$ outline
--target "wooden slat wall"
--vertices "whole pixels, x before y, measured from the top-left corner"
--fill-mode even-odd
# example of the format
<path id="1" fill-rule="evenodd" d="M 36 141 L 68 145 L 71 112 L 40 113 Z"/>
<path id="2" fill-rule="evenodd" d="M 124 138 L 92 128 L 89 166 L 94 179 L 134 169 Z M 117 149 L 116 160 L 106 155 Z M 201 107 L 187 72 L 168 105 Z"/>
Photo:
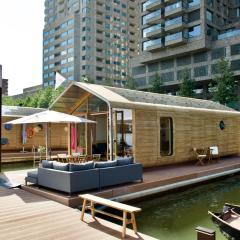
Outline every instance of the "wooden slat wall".
<path id="1" fill-rule="evenodd" d="M 170 108 L 157 111 L 153 111 L 141 109 L 135 109 L 133 112 L 134 117 L 133 128 L 135 144 L 134 152 L 136 160 L 141 163 L 146 167 L 158 166 L 160 165 L 178 163 L 193 160 L 195 157 L 192 149 L 195 147 L 207 147 L 216 145 L 219 147 L 220 155 L 225 156 L 240 153 L 240 119 L 239 115 L 220 113 L 222 112 L 204 112 L 202 111 L 181 109 L 177 110 L 176 109 L 172 110 Z M 174 150 L 172 156 L 160 156 L 160 117 L 172 117 L 173 121 Z M 219 123 L 222 119 L 225 124 L 225 129 L 220 131 Z"/>
<path id="2" fill-rule="evenodd" d="M 21 150 L 23 146 L 22 141 L 22 126 L 20 125 L 13 125 L 13 129 L 9 131 L 5 130 L 4 126 L 2 123 L 1 129 L 2 127 L 2 137 L 4 138 L 8 138 L 9 143 L 5 145 L 2 145 L 2 150 L 9 150 L 13 151 L 17 150 Z M 67 127 L 67 124 L 51 124 L 51 148 L 61 149 L 64 148 L 68 149 L 67 148 L 67 131 L 64 130 L 65 127 Z M 31 139 L 27 139 L 26 145 L 25 143 L 24 145 L 25 149 L 32 149 L 33 144 L 36 147 L 40 146 L 45 146 L 45 127 L 43 124 L 43 130 L 38 133 L 33 134 L 35 135 Z M 14 119 L 14 118 L 7 117 L 3 117 L 3 123 Z M 38 125 L 34 124 L 27 124 L 27 128 L 30 127 L 34 127 Z"/>

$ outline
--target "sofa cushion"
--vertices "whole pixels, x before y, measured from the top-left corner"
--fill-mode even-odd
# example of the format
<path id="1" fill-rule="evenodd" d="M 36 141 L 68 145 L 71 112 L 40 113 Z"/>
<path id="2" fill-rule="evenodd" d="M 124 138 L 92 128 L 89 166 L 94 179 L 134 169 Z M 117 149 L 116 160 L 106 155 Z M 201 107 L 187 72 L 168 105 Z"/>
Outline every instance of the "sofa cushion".
<path id="1" fill-rule="evenodd" d="M 78 171 L 93 169 L 94 167 L 94 163 L 93 161 L 89 161 L 91 162 L 77 164 L 73 164 L 73 163 L 69 165 L 69 171 L 73 172 Z"/>
<path id="2" fill-rule="evenodd" d="M 27 171 L 27 176 L 31 178 L 37 178 L 38 176 L 38 171 L 29 171 L 28 173 Z"/>
<path id="3" fill-rule="evenodd" d="M 42 167 L 45 168 L 53 168 L 53 161 L 43 160 L 42 161 Z"/>
<path id="4" fill-rule="evenodd" d="M 63 163 L 54 161 L 53 164 L 53 169 L 64 171 L 69 171 L 69 163 Z"/>
<path id="5" fill-rule="evenodd" d="M 117 165 L 119 166 L 128 165 L 133 163 L 133 157 L 124 157 L 126 158 L 121 157 L 123 158 L 118 158 L 117 161 Z"/>
<path id="6" fill-rule="evenodd" d="M 99 162 L 95 162 L 95 168 L 102 168 L 113 167 L 117 165 L 117 161 L 115 160 L 113 161 L 109 161 Z"/>

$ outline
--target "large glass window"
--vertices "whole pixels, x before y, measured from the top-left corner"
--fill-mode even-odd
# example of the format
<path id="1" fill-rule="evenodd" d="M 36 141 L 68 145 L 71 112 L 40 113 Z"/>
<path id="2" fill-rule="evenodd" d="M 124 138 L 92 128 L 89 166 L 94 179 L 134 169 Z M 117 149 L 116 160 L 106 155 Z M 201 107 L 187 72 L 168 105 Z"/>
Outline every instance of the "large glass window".
<path id="1" fill-rule="evenodd" d="M 173 121 L 171 117 L 161 117 L 160 120 L 160 154 L 163 156 L 169 156 L 173 154 Z"/>

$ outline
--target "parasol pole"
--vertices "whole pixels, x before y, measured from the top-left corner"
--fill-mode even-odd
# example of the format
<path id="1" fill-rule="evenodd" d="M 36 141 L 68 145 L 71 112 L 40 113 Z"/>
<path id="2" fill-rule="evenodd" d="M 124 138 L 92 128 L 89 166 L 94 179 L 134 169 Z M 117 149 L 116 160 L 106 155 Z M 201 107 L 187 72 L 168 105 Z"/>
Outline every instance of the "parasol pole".
<path id="1" fill-rule="evenodd" d="M 45 127 L 46 125 L 46 136 L 45 134 L 46 140 L 45 138 L 46 143 L 45 141 L 46 147 L 46 160 L 48 160 L 48 123 L 46 123 Z"/>

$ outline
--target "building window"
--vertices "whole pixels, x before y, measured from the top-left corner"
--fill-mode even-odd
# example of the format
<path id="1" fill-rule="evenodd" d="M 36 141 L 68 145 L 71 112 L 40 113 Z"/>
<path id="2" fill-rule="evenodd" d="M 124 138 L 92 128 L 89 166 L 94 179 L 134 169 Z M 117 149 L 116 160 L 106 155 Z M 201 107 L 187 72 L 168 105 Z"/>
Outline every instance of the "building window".
<path id="1" fill-rule="evenodd" d="M 161 117 L 160 120 L 160 154 L 163 156 L 169 156 L 173 154 L 173 121 L 171 117 Z"/>
<path id="2" fill-rule="evenodd" d="M 213 13 L 211 11 L 207 10 L 206 13 L 206 17 L 208 21 L 213 22 Z"/>
<path id="3" fill-rule="evenodd" d="M 224 47 L 222 48 L 217 48 L 212 50 L 211 56 L 212 60 L 217 59 L 219 59 L 225 57 L 225 48 Z"/>
<path id="4" fill-rule="evenodd" d="M 200 66 L 202 67 L 198 67 L 194 68 L 194 77 L 198 77 L 207 76 L 208 74 L 208 66 Z"/>
<path id="5" fill-rule="evenodd" d="M 161 74 L 161 78 L 163 82 L 167 82 L 174 81 L 174 72 L 166 72 L 168 73 L 163 73 Z"/>
<path id="6" fill-rule="evenodd" d="M 234 44 L 236 45 L 231 45 L 231 55 L 235 55 L 240 54 L 240 44 Z"/>
<path id="7" fill-rule="evenodd" d="M 200 25 L 199 25 L 189 28 L 189 38 L 192 38 L 197 37 L 201 35 L 201 29 Z"/>
<path id="8" fill-rule="evenodd" d="M 203 62 L 207 61 L 208 56 L 206 52 L 201 52 L 203 53 L 198 53 L 193 55 L 194 64 L 195 63 Z"/>
<path id="9" fill-rule="evenodd" d="M 231 61 L 231 70 L 233 71 L 240 70 L 240 60 L 235 60 Z"/>

